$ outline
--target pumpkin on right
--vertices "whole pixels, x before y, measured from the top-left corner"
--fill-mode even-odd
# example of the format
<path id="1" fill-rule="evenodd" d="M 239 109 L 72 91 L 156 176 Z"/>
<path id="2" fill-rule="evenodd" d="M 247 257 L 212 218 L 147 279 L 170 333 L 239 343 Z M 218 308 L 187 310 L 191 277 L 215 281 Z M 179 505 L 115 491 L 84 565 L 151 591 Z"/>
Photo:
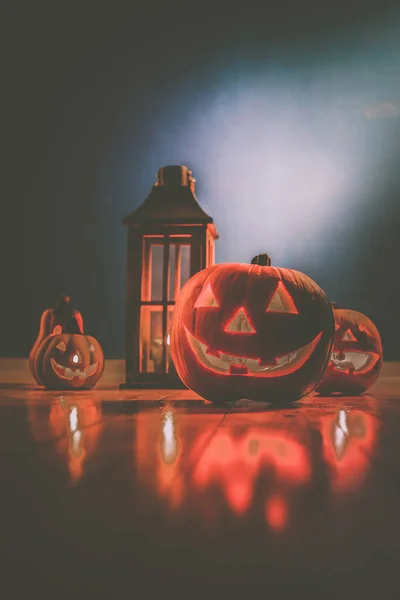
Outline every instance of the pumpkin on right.
<path id="1" fill-rule="evenodd" d="M 358 395 L 366 391 L 378 378 L 382 365 L 382 344 L 378 330 L 371 320 L 365 315 L 359 312 L 347 309 L 334 309 L 335 327 L 334 345 L 329 363 L 322 380 L 316 391 L 321 395 L 329 395 L 335 393 L 346 395 Z"/>

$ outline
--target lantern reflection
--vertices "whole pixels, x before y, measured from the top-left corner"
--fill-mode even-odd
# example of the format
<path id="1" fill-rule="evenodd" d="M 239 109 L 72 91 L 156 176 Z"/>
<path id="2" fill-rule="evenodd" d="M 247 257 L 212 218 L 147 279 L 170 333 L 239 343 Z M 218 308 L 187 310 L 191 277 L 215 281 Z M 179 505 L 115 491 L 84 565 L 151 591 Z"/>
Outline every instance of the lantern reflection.
<path id="1" fill-rule="evenodd" d="M 141 480 L 146 480 L 150 487 L 155 486 L 159 495 L 167 498 L 171 506 L 176 508 L 181 505 L 184 494 L 183 476 L 180 470 L 180 457 L 181 453 L 180 442 L 177 431 L 176 416 L 170 408 L 161 414 L 157 413 L 138 414 L 136 422 L 135 453 Z"/>
<path id="2" fill-rule="evenodd" d="M 101 408 L 90 399 L 80 398 L 79 404 L 69 404 L 68 397 L 60 396 L 55 403 L 49 406 L 32 406 L 29 410 L 29 420 L 33 438 L 37 441 L 43 441 L 49 439 L 54 439 L 56 453 L 66 461 L 72 484 L 78 482 L 84 474 L 84 468 L 89 455 L 97 448 L 102 427 L 101 420 Z"/>
<path id="3" fill-rule="evenodd" d="M 176 431 L 175 415 L 171 410 L 167 410 L 163 417 L 161 444 L 161 461 L 159 461 L 157 475 L 158 481 L 158 485 L 160 492 L 168 497 L 172 505 L 176 507 L 181 504 L 183 497 L 183 483 L 181 474 L 179 474 L 178 469 L 179 446 Z"/>
<path id="4" fill-rule="evenodd" d="M 162 456 L 164 463 L 169 464 L 173 464 L 177 458 L 178 450 L 178 445 L 176 435 L 176 430 L 174 414 L 170 411 L 166 411 L 163 421 L 162 432 L 162 439 L 161 450 Z"/>
<path id="5" fill-rule="evenodd" d="M 322 418 L 321 423 L 324 457 L 329 467 L 332 489 L 338 493 L 357 489 L 364 480 L 368 471 L 377 438 L 378 419 L 359 410 L 347 410 L 341 409 L 333 416 L 326 416 Z"/>

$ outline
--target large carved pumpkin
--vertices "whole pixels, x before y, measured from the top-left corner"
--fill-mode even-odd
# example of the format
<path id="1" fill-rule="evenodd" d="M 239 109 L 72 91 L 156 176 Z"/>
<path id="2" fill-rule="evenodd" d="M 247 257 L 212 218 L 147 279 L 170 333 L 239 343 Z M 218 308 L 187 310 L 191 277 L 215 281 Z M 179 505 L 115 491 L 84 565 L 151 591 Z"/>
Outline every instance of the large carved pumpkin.
<path id="1" fill-rule="evenodd" d="M 43 341 L 35 355 L 33 369 L 34 375 L 39 384 L 49 389 L 88 389 L 94 386 L 101 376 L 104 368 L 104 353 L 99 343 L 94 337 L 81 334 L 54 334 L 49 336 Z"/>
<path id="2" fill-rule="evenodd" d="M 83 333 L 83 319 L 81 313 L 71 307 L 70 298 L 67 296 L 61 296 L 58 301 L 57 305 L 53 308 L 47 309 L 42 313 L 40 321 L 39 331 L 38 335 L 29 355 L 29 365 L 32 373 L 37 383 L 40 384 L 36 377 L 34 366 L 34 362 L 37 351 L 44 339 L 52 334 L 69 333 Z"/>
<path id="3" fill-rule="evenodd" d="M 335 330 L 334 345 L 330 362 L 322 380 L 317 390 L 321 395 L 328 395 L 334 393 L 350 395 L 360 394 L 368 389 L 378 378 L 382 365 L 382 346 L 379 332 L 370 319 L 360 312 L 344 309 L 334 309 L 335 321 Z"/>
<path id="4" fill-rule="evenodd" d="M 230 401 L 242 398 L 272 402 L 280 400 L 295 400 L 308 393 L 319 383 L 330 355 L 334 331 L 334 324 L 332 306 L 324 292 L 307 276 L 297 271 L 272 267 L 266 254 L 254 258 L 252 264 L 230 264 L 214 265 L 195 274 L 183 288 L 177 300 L 171 330 L 171 353 L 178 375 L 187 386 L 205 398 L 217 402 Z"/>

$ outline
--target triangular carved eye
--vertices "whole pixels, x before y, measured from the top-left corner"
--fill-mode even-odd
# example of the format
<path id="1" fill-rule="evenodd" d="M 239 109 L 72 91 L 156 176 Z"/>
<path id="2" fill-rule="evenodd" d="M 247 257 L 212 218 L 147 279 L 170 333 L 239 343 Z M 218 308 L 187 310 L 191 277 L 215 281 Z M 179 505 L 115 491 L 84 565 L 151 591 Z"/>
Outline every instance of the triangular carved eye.
<path id="1" fill-rule="evenodd" d="M 212 290 L 210 283 L 207 283 L 204 287 L 197 299 L 195 305 L 194 303 L 194 308 L 209 307 L 218 307 L 219 305 Z"/>
<path id="2" fill-rule="evenodd" d="M 65 341 L 61 341 L 57 344 L 56 348 L 63 352 L 65 352 L 67 350 L 66 345 L 64 342 Z"/>
<path id="3" fill-rule="evenodd" d="M 279 282 L 278 286 L 275 293 L 272 298 L 266 310 L 269 312 L 283 313 L 298 314 L 296 307 L 292 298 L 282 282 Z"/>
<path id="4" fill-rule="evenodd" d="M 342 341 L 357 342 L 357 340 L 353 333 L 352 333 L 350 329 L 347 329 L 343 335 L 341 339 Z"/>
<path id="5" fill-rule="evenodd" d="M 244 334 L 255 333 L 256 331 L 249 319 L 243 307 L 238 309 L 238 310 L 230 320 L 224 330 L 229 333 L 240 334 Z"/>

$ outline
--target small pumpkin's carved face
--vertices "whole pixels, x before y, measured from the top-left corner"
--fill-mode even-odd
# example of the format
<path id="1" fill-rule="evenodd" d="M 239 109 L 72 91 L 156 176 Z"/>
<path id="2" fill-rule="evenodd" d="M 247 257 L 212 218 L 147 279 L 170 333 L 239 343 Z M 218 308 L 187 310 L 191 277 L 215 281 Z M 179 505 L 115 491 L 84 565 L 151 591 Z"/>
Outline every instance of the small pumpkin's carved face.
<path id="1" fill-rule="evenodd" d="M 328 368 L 318 389 L 320 394 L 342 393 L 351 395 L 361 393 L 369 388 L 377 378 L 382 366 L 382 346 L 378 330 L 369 318 L 359 312 L 345 309 L 335 309 L 334 313 L 335 319 L 335 331 L 334 346 Z"/>
<path id="2" fill-rule="evenodd" d="M 94 337 L 78 334 L 62 334 L 49 336 L 42 344 L 37 353 L 35 366 L 40 382 L 46 387 L 55 389 L 76 388 L 90 388 L 95 384 L 102 374 L 104 363 L 104 357 L 102 349 L 98 341 Z"/>
<path id="3" fill-rule="evenodd" d="M 333 333 L 333 319 L 331 306 L 324 293 L 312 280 L 300 273 L 268 266 L 239 264 L 215 265 L 198 273 L 186 284 L 177 301 L 171 331 L 171 352 L 176 369 L 183 382 L 205 398 L 219 401 L 246 398 L 273 401 L 279 396 L 297 398 L 311 390 L 319 380 L 329 354 Z"/>

